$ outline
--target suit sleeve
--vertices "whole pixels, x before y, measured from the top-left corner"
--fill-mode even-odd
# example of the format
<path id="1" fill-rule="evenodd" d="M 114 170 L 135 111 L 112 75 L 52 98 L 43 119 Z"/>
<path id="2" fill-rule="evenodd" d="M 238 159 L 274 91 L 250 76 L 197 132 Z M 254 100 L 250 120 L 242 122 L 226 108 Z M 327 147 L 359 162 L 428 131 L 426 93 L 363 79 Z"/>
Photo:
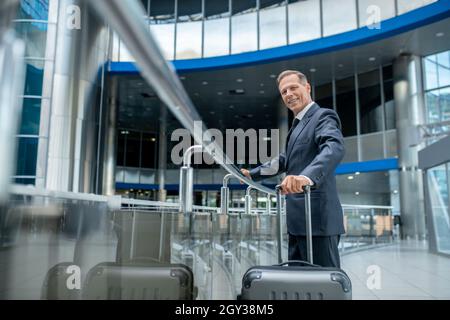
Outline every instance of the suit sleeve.
<path id="1" fill-rule="evenodd" d="M 280 153 L 280 155 L 258 167 L 251 170 L 250 174 L 253 180 L 257 181 L 266 179 L 271 177 L 276 176 L 286 171 L 286 158 L 285 153 Z"/>
<path id="2" fill-rule="evenodd" d="M 345 153 L 344 142 L 340 127 L 341 127 L 339 118 L 335 111 L 327 109 L 325 109 L 319 117 L 318 123 L 315 129 L 315 141 L 319 151 L 313 160 L 300 174 L 309 177 L 318 188 L 323 183 L 323 179 L 325 178 L 335 170 L 343 158 Z"/>

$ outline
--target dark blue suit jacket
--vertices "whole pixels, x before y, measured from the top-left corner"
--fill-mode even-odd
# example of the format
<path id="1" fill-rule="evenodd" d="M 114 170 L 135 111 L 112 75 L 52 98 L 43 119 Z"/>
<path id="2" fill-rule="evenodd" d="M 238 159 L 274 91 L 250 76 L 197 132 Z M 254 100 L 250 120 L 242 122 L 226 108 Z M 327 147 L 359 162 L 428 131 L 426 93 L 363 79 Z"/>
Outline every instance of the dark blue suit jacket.
<path id="1" fill-rule="evenodd" d="M 310 178 L 315 184 L 315 189 L 311 191 L 312 225 L 312 236 L 325 236 L 336 235 L 345 233 L 343 222 L 343 214 L 336 187 L 336 181 L 334 172 L 344 155 L 344 144 L 339 117 L 335 111 L 329 109 L 321 108 L 315 103 L 308 111 L 293 131 L 286 147 L 286 151 L 274 159 L 250 171 L 252 178 L 257 181 L 277 175 L 285 172 L 288 175 L 304 175 Z M 288 233 L 295 235 L 306 235 L 305 222 L 305 210 L 304 193 L 290 194 L 286 196 Z"/>

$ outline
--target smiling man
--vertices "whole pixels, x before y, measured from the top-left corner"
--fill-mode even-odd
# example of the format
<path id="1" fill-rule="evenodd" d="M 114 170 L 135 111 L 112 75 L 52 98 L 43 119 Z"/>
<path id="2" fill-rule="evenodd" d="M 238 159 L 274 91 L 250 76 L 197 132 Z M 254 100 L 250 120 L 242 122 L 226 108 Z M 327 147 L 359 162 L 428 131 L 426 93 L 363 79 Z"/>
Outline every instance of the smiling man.
<path id="1" fill-rule="evenodd" d="M 340 261 L 338 247 L 340 236 L 344 232 L 342 208 L 338 197 L 334 172 L 344 155 L 344 145 L 339 117 L 335 111 L 321 107 L 311 100 L 311 87 L 305 75 L 298 71 L 286 70 L 279 75 L 277 79 L 279 90 L 284 103 L 294 114 L 294 121 L 287 135 L 285 152 L 280 153 L 278 157 L 250 171 L 245 169 L 241 170 L 244 175 L 255 180 L 262 180 L 283 173 L 287 173 L 281 185 L 283 192 L 286 196 L 287 212 L 287 224 L 289 236 L 289 260 L 307 260 L 306 245 L 305 204 L 302 188 L 306 185 L 313 185 L 314 189 L 311 193 L 313 252 L 314 263 L 326 267 L 340 267 Z"/>

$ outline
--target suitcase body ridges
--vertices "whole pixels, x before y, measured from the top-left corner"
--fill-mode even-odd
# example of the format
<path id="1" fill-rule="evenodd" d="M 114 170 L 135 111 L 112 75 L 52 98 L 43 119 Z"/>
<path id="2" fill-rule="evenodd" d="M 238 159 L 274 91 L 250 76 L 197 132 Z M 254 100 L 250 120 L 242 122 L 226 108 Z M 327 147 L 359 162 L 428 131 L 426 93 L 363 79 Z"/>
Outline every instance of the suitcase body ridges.
<path id="1" fill-rule="evenodd" d="M 294 267 L 268 266 L 266 267 L 253 267 L 248 270 L 243 277 L 242 286 L 241 299 L 246 300 L 351 300 L 352 296 L 351 281 L 343 270 L 336 268 L 300 267 Z"/>

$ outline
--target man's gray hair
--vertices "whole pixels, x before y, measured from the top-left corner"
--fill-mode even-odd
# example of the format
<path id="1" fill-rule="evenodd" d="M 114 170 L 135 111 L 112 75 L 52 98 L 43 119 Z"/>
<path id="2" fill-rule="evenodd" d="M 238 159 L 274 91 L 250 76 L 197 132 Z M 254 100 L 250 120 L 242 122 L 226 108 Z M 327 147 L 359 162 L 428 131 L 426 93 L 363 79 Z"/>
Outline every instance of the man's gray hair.
<path id="1" fill-rule="evenodd" d="M 302 73 L 298 71 L 294 70 L 285 70 L 278 75 L 277 80 L 278 85 L 282 79 L 287 76 L 295 74 L 298 77 L 301 84 L 306 84 L 308 81 L 306 76 Z"/>

